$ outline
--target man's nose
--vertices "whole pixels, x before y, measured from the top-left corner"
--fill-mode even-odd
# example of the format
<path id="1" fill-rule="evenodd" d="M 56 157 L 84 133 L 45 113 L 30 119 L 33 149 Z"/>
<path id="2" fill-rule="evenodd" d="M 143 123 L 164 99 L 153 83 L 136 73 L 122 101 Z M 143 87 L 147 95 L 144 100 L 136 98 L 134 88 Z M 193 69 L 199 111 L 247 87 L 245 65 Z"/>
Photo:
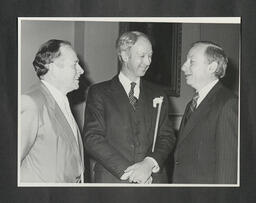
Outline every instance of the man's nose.
<path id="1" fill-rule="evenodd" d="M 144 59 L 144 64 L 148 66 L 151 64 L 151 57 L 149 57 L 145 56 Z"/>
<path id="2" fill-rule="evenodd" d="M 84 71 L 80 65 L 78 63 L 77 66 L 77 71 L 80 75 L 84 73 Z"/>
<path id="3" fill-rule="evenodd" d="M 185 62 L 184 63 L 181 68 L 181 69 L 184 73 L 188 68 L 188 62 L 187 61 Z"/>

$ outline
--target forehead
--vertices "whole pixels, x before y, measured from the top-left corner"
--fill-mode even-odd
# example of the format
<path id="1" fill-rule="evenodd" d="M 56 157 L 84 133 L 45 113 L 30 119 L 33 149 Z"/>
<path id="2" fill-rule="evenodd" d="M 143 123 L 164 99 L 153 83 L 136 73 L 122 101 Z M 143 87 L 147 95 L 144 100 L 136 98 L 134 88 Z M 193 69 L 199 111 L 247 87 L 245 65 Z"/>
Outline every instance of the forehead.
<path id="1" fill-rule="evenodd" d="M 205 57 L 205 52 L 207 47 L 208 47 L 207 45 L 199 44 L 194 46 L 189 50 L 187 57 L 188 56 L 189 58 L 194 57 Z"/>
<path id="2" fill-rule="evenodd" d="M 65 60 L 78 60 L 77 56 L 75 52 L 72 47 L 65 45 L 63 46 L 61 46 L 60 49 L 61 54 L 59 58 Z"/>
<path id="3" fill-rule="evenodd" d="M 139 37 L 135 44 L 132 46 L 131 51 L 134 50 L 140 52 L 152 52 L 152 46 L 149 40 L 143 37 Z"/>

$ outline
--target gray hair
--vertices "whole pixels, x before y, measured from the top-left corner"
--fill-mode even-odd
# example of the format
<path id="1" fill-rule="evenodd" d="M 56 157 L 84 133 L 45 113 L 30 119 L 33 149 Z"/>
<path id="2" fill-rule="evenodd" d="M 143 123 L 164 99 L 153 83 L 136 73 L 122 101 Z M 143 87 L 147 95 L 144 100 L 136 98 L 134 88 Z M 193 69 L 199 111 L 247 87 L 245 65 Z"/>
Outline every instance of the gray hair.
<path id="1" fill-rule="evenodd" d="M 192 44 L 192 47 L 202 44 L 202 45 L 206 45 L 207 47 L 205 51 L 205 54 L 207 58 L 209 64 L 213 62 L 217 62 L 217 68 L 215 72 L 215 76 L 218 78 L 221 78 L 225 76 L 228 60 L 228 59 L 223 49 L 218 45 L 217 44 L 210 41 L 199 41 Z"/>
<path id="2" fill-rule="evenodd" d="M 117 39 L 116 44 L 116 48 L 118 56 L 120 61 L 123 62 L 121 57 L 121 53 L 124 51 L 129 51 L 131 47 L 135 44 L 140 37 L 144 37 L 146 39 L 150 42 L 150 40 L 148 36 L 141 32 L 137 31 L 129 31 L 124 33 Z"/>

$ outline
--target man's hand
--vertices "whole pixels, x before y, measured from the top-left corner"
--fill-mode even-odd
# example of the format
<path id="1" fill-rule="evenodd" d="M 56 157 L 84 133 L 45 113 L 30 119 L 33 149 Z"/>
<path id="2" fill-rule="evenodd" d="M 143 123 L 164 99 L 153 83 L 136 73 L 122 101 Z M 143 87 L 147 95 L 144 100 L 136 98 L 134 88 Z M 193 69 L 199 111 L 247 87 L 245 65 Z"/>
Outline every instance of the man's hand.
<path id="1" fill-rule="evenodd" d="M 129 177 L 129 182 L 136 182 L 142 184 L 151 183 L 152 181 L 152 177 L 151 177 L 153 166 L 154 168 L 154 164 L 151 160 L 147 159 L 144 159 L 143 161 L 133 164 L 135 165 L 130 166 L 123 172 L 126 172 L 122 175 L 121 180 L 127 180 Z"/>

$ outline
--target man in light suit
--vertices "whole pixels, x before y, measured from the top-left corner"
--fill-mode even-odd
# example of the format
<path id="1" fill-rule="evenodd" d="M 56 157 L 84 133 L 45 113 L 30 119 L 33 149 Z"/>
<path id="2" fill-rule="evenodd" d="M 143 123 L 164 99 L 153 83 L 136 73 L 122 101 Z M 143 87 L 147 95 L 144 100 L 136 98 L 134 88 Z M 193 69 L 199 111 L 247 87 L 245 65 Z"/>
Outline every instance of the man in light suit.
<path id="1" fill-rule="evenodd" d="M 152 52 L 152 46 L 150 41 L 146 35 L 140 32 L 134 31 L 122 34 L 117 41 L 117 52 L 122 65 L 120 73 L 110 80 L 91 86 L 89 90 L 85 112 L 85 122 L 83 135 L 85 139 L 85 148 L 96 161 L 94 169 L 95 173 L 95 182 L 102 183 L 151 183 L 153 177 L 153 183 L 163 183 L 168 181 L 165 167 L 165 163 L 168 159 L 170 153 L 174 147 L 175 141 L 175 137 L 168 116 L 168 99 L 162 89 L 155 85 L 142 79 L 148 69 L 151 62 Z M 157 112 L 157 109 L 153 107 L 153 100 L 159 96 L 164 96 L 159 124 L 158 135 L 154 152 L 152 152 L 152 145 Z"/>
<path id="2" fill-rule="evenodd" d="M 238 98 L 229 90 L 222 85 L 219 79 L 224 77 L 228 60 L 222 48 L 214 43 L 202 41 L 194 43 L 188 53 L 187 58 L 182 68 L 185 75 L 187 84 L 194 88 L 196 93 L 192 100 L 187 106 L 180 127 L 177 144 L 175 152 L 175 162 L 173 179 L 173 183 L 225 184 L 233 184 L 237 183 L 237 159 L 238 153 L 237 149 L 238 139 Z"/>
<path id="3" fill-rule="evenodd" d="M 78 88 L 80 75 L 84 72 L 78 63 L 78 57 L 68 41 L 55 40 L 50 40 L 43 44 L 37 53 L 33 62 L 34 68 L 40 80 L 40 82 L 33 87 L 21 97 L 21 137 L 20 160 L 20 182 L 29 183 L 68 183 L 83 182 L 84 163 L 83 152 L 83 145 L 78 127 L 71 112 L 66 94 Z"/>

